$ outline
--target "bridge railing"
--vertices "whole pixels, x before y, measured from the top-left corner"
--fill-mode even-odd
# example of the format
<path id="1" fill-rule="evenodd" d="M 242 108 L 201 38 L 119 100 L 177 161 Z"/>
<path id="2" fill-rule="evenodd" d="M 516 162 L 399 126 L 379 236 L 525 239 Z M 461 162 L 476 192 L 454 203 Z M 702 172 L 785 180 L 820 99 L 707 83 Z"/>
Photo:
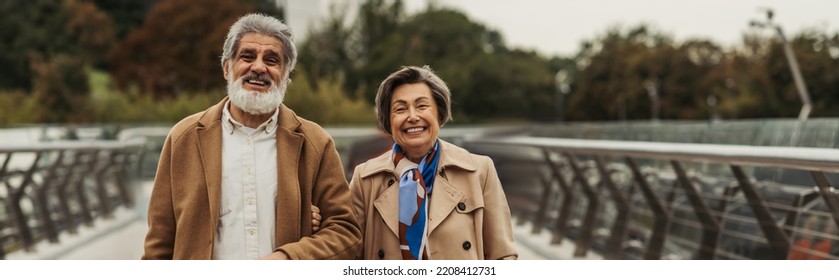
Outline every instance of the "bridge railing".
<path id="1" fill-rule="evenodd" d="M 513 213 L 519 223 L 532 222 L 534 233 L 550 229 L 555 244 L 573 239 L 576 257 L 595 252 L 608 259 L 839 259 L 837 228 L 839 224 L 839 197 L 831 182 L 836 181 L 839 170 L 839 149 L 786 147 L 570 139 L 518 136 L 505 138 L 473 139 L 463 143 L 470 151 L 490 155 L 495 162 Z M 785 180 L 777 180 L 777 169 L 785 170 Z"/>
<path id="2" fill-rule="evenodd" d="M 22 144 L 10 144 L 0 143 L 0 214 L 0 259 L 4 259 L 8 253 L 19 250 L 31 251 L 36 243 L 44 241 L 57 243 L 61 232 L 76 233 L 80 225 L 92 226 L 97 219 L 111 217 L 115 209 L 121 206 L 132 207 L 134 202 L 130 181 L 133 174 L 129 170 L 142 154 L 144 142 L 139 140 L 123 141 L 63 141 Z"/>

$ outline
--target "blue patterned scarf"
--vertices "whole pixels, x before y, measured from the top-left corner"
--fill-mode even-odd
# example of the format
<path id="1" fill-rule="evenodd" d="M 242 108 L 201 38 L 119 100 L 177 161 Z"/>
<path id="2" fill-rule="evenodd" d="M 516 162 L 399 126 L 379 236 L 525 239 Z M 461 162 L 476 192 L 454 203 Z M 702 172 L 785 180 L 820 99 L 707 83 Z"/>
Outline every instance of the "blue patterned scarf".
<path id="1" fill-rule="evenodd" d="M 420 161 L 419 165 L 408 160 L 400 145 L 394 144 L 392 153 L 394 166 L 401 175 L 399 187 L 399 231 L 400 243 L 403 259 L 409 260 L 428 259 L 427 230 L 428 199 L 432 191 L 439 159 L 439 139 L 428 154 Z"/>

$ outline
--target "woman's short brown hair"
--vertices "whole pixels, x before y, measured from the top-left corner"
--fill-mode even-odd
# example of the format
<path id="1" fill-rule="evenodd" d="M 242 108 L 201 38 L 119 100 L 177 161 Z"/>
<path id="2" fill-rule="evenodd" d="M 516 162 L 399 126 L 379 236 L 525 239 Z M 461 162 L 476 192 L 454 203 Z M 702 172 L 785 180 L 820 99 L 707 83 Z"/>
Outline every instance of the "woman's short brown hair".
<path id="1" fill-rule="evenodd" d="M 429 87 L 433 98 L 438 108 L 439 119 L 440 127 L 444 126 L 446 122 L 452 119 L 450 114 L 451 94 L 449 89 L 445 82 L 433 72 L 431 68 L 427 65 L 422 67 L 410 66 L 404 66 L 399 70 L 388 76 L 380 85 L 375 98 L 376 114 L 379 128 L 388 135 L 392 135 L 390 124 L 390 105 L 392 96 L 395 89 L 399 86 L 407 84 L 424 83 Z"/>

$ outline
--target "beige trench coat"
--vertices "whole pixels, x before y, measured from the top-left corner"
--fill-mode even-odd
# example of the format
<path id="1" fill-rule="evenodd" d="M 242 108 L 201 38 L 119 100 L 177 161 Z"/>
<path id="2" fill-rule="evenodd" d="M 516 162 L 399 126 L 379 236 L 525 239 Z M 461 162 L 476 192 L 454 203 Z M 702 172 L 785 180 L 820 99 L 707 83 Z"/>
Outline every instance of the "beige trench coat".
<path id="1" fill-rule="evenodd" d="M 488 157 L 472 154 L 461 148 L 441 140 L 441 156 L 429 204 L 429 245 L 430 259 L 480 260 L 485 259 L 514 259 L 518 257 L 513 237 L 510 210 L 492 160 Z M 355 212 L 362 230 L 363 248 L 359 255 L 360 259 L 402 259 L 398 235 L 398 178 L 391 160 L 392 153 L 388 152 L 356 167 L 350 184 Z"/>

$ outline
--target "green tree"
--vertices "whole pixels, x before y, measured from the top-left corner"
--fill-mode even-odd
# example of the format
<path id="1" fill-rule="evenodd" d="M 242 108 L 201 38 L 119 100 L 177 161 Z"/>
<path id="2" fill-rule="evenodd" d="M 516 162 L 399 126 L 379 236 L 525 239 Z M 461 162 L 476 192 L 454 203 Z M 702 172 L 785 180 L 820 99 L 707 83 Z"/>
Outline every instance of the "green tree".
<path id="1" fill-rule="evenodd" d="M 578 57 L 581 67 L 578 86 L 568 99 L 569 113 L 569 120 L 620 120 L 650 118 L 649 111 L 642 104 L 650 104 L 644 85 L 644 81 L 664 81 L 662 76 L 668 73 L 666 67 L 673 54 L 670 36 L 654 31 L 644 24 L 624 30 L 614 27 L 593 41 L 586 42 Z M 660 90 L 660 96 L 665 96 L 664 91 Z M 653 54 L 660 51 L 658 56 Z"/>
<path id="2" fill-rule="evenodd" d="M 36 55 L 46 59 L 56 54 L 78 54 L 78 46 L 73 35 L 67 29 L 68 15 L 64 8 L 64 1 L 60 0 L 13 0 L 0 2 L 0 50 L 0 65 L 0 89 L 21 89 L 27 91 L 32 90 L 32 72 L 30 68 L 31 56 Z"/>
<path id="3" fill-rule="evenodd" d="M 0 89 L 22 89 L 27 90 L 31 89 L 30 71 L 27 58 L 28 54 L 28 43 L 29 39 L 25 28 L 29 26 L 31 21 L 28 15 L 31 8 L 32 2 L 21 0 L 16 1 L 0 1 L 0 47 L 3 51 L 0 54 L 0 63 L 4 66 L 0 68 Z"/>
<path id="4" fill-rule="evenodd" d="M 67 25 L 67 29 L 75 38 L 79 47 L 79 55 L 87 64 L 95 66 L 102 66 L 106 60 L 106 54 L 112 49 L 116 36 L 116 32 L 113 19 L 106 13 L 100 10 L 94 3 L 87 0 L 67 0 L 65 8 L 68 14 Z"/>
<path id="5" fill-rule="evenodd" d="M 554 99 L 553 72 L 550 62 L 533 52 L 511 50 L 506 47 L 501 34 L 469 19 L 466 15 L 458 11 L 431 7 L 416 14 L 405 16 L 401 1 L 370 0 L 361 6 L 356 24 L 348 27 L 343 25 L 345 16 L 339 13 L 321 25 L 321 29 L 312 33 L 301 49 L 301 64 L 308 67 L 309 82 L 325 77 L 337 77 L 344 80 L 344 92 L 351 95 L 360 91 L 366 101 L 372 103 L 379 83 L 391 73 L 405 65 L 429 65 L 448 83 L 453 93 L 453 115 L 457 121 L 472 122 L 490 119 L 548 119 L 554 114 Z"/>
<path id="6" fill-rule="evenodd" d="M 42 113 L 33 112 L 39 121 L 56 122 L 72 121 L 76 122 L 89 120 L 88 112 L 85 108 L 89 87 L 85 70 L 90 66 L 102 60 L 102 53 L 108 50 L 113 39 L 113 33 L 110 29 L 110 18 L 88 0 L 38 0 L 29 2 L 17 1 L 6 1 L 0 4 L 0 14 L 6 15 L 0 20 L 2 26 L 0 47 L 4 49 L 0 59 L 4 66 L 0 72 L 0 88 L 13 89 L 34 93 L 33 97 L 43 108 Z"/>
<path id="7" fill-rule="evenodd" d="M 345 81 L 341 84 L 343 91 L 352 90 L 357 83 L 346 82 L 350 75 L 354 74 L 356 69 L 362 61 L 360 57 L 361 49 L 358 39 L 358 31 L 356 26 L 346 26 L 344 22 L 348 19 L 346 3 L 330 7 L 330 15 L 320 24 L 318 29 L 312 31 L 304 42 L 299 42 L 298 65 L 305 66 L 296 68 L 295 73 L 301 73 L 305 80 L 299 78 L 295 75 L 295 81 L 308 83 L 310 87 L 317 88 L 319 79 L 329 79 Z"/>
<path id="8" fill-rule="evenodd" d="M 254 8 L 255 12 L 260 13 L 278 18 L 284 21 L 285 19 L 285 12 L 283 7 L 279 5 L 277 0 L 238 0 Z"/>
<path id="9" fill-rule="evenodd" d="M 171 97 L 187 91 L 201 91 L 222 88 L 224 84 L 222 70 L 219 64 L 223 42 L 230 25 L 237 19 L 246 13 L 254 11 L 253 7 L 234 0 L 161 0 L 149 12 L 142 26 L 132 32 L 122 41 L 118 43 L 110 57 L 111 74 L 119 87 L 124 89 L 133 84 L 138 86 L 141 91 L 154 94 L 157 98 Z"/>
<path id="10" fill-rule="evenodd" d="M 837 101 L 839 92 L 839 46 L 838 33 L 831 36 L 812 28 L 796 35 L 790 42 L 793 49 L 810 98 L 813 103 L 811 116 L 839 116 Z M 779 40 L 773 38 L 768 52 L 765 58 L 766 66 L 765 70 L 772 84 L 768 93 L 774 101 L 772 109 L 775 116 L 789 117 L 793 118 L 797 117 L 803 105 L 794 81 L 787 58 L 784 53 L 783 47 Z"/>
<path id="11" fill-rule="evenodd" d="M 670 119 L 696 119 L 709 118 L 712 114 L 717 115 L 717 102 L 726 86 L 727 76 L 708 76 L 719 71 L 726 65 L 726 56 L 722 48 L 708 40 L 693 39 L 677 44 L 668 36 L 644 24 L 623 30 L 612 28 L 605 34 L 589 44 L 581 51 L 580 58 L 582 65 L 577 86 L 569 99 L 571 120 L 615 120 L 650 119 L 654 111 L 659 112 L 657 118 Z"/>
<path id="12" fill-rule="evenodd" d="M 62 123 L 69 122 L 73 123 L 86 122 L 90 120 L 90 109 L 87 100 L 89 89 L 88 78 L 85 71 L 78 71 L 85 68 L 85 63 L 79 57 L 63 55 L 56 55 L 47 60 L 43 60 L 34 56 L 32 62 L 33 77 L 46 82 L 35 82 L 33 90 L 34 96 L 43 108 L 37 121 L 52 123 Z"/>
<path id="13" fill-rule="evenodd" d="M 135 29 L 141 25 L 147 13 L 153 5 L 157 3 L 160 0 L 137 0 L 125 1 L 103 0 L 93 0 L 96 6 L 110 16 L 114 23 L 111 27 L 115 30 L 115 34 L 118 39 L 122 39 Z"/>
<path id="14" fill-rule="evenodd" d="M 351 97 L 342 90 L 342 81 L 329 77 L 324 77 L 316 80 L 316 86 L 314 87 L 305 82 L 293 82 L 289 88 L 285 98 L 284 103 L 297 114 L 303 117 L 323 125 L 371 124 L 375 122 L 375 117 L 373 107 L 368 103 L 357 98 Z M 301 80 L 310 80 L 305 76 L 306 71 L 299 71 L 297 77 Z M 322 108 L 329 108 L 327 111 Z"/>

